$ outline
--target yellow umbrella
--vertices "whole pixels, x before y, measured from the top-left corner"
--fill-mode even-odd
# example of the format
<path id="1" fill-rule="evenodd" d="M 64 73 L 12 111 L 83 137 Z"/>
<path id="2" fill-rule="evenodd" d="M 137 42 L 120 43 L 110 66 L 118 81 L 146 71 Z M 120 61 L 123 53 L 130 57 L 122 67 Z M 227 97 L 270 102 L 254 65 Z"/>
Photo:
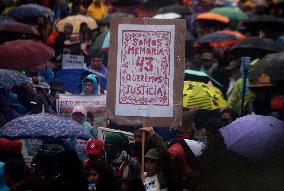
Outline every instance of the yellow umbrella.
<path id="1" fill-rule="evenodd" d="M 185 81 L 184 83 L 183 96 L 183 107 L 188 108 L 202 109 L 209 110 L 219 109 L 226 108 L 228 105 L 226 101 L 223 97 L 222 92 L 217 88 L 201 82 L 189 81 Z"/>
<path id="2" fill-rule="evenodd" d="M 96 21 L 91 17 L 80 15 L 77 15 L 73 16 L 69 16 L 62 20 L 60 20 L 56 26 L 59 31 L 62 32 L 63 32 L 64 28 L 64 25 L 67 23 L 71 23 L 73 26 L 73 33 L 79 33 L 80 25 L 81 23 L 86 22 L 91 30 L 97 29 L 98 27 Z"/>

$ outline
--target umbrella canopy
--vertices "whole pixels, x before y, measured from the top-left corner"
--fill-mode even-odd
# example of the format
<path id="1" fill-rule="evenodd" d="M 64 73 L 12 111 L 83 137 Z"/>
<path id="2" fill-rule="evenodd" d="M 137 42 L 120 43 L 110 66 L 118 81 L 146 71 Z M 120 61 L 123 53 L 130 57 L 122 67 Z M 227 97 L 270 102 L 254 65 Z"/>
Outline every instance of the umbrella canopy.
<path id="1" fill-rule="evenodd" d="M 5 69 L 0 69 L 0 88 L 9 88 L 15 85 L 19 85 L 20 86 L 21 84 L 31 82 L 31 79 L 20 73 L 21 72 Z"/>
<path id="2" fill-rule="evenodd" d="M 220 129 L 220 131 L 224 138 L 225 144 L 227 145 L 227 149 L 232 150 L 244 156 L 257 161 L 262 161 L 267 159 L 272 160 L 278 157 L 278 154 L 283 153 L 284 145 L 284 123 L 276 118 L 269 116 L 252 115 L 248 115 L 237 119 L 237 120 L 225 127 Z"/>
<path id="3" fill-rule="evenodd" d="M 160 8 L 157 13 L 159 14 L 172 13 L 176 13 L 180 15 L 185 16 L 193 13 L 193 10 L 188 7 L 180 5 L 175 4 L 175 5 L 168 6 Z"/>
<path id="4" fill-rule="evenodd" d="M 31 17 L 36 17 L 44 15 L 47 15 L 51 17 L 54 15 L 53 11 L 47 7 L 35 4 L 25 4 L 18 7 L 13 8 L 9 13 L 9 17 L 10 16 L 14 18 Z"/>
<path id="5" fill-rule="evenodd" d="M 184 82 L 183 97 L 183 107 L 188 108 L 202 109 L 209 110 L 213 110 L 222 108 L 226 108 L 228 106 L 220 90 L 219 89 L 201 82 L 187 81 Z"/>
<path id="6" fill-rule="evenodd" d="M 130 6 L 136 6 L 140 4 L 141 4 L 142 0 L 110 0 L 111 4 L 114 6 L 118 7 L 122 7 L 127 6 L 125 7 Z"/>
<path id="7" fill-rule="evenodd" d="M 46 45 L 38 41 L 28 40 L 15 40 L 17 41 L 13 41 L 7 42 L 2 45 L 0 45 L 0 68 L 19 70 L 28 68 L 37 65 L 44 63 L 54 57 L 54 50 Z"/>
<path id="8" fill-rule="evenodd" d="M 62 20 L 60 20 L 56 26 L 59 31 L 62 32 L 63 32 L 64 29 L 64 25 L 67 23 L 71 23 L 73 26 L 73 33 L 79 33 L 80 28 L 80 24 L 84 22 L 88 24 L 88 27 L 92 30 L 96 29 L 98 28 L 97 23 L 92 17 L 80 15 L 77 15 L 73 16 L 69 16 Z"/>
<path id="9" fill-rule="evenodd" d="M 209 11 L 212 13 L 216 13 L 227 17 L 231 20 L 237 20 L 235 21 L 244 20 L 248 19 L 248 18 L 247 14 L 243 12 L 243 11 L 238 8 L 232 7 L 222 7 L 218 8 L 215 8 Z"/>
<path id="10" fill-rule="evenodd" d="M 189 70 L 185 70 L 185 76 L 184 81 L 195 81 L 200 82 L 207 83 L 211 81 L 215 87 L 221 88 L 223 87 L 222 84 L 221 84 L 216 80 L 210 76 L 206 73 L 202 71 L 193 70 L 187 69 Z"/>
<path id="11" fill-rule="evenodd" d="M 144 10 L 155 10 L 155 11 L 163 7 L 168 6 L 175 5 L 176 3 L 176 1 L 175 0 L 159 1 L 161 0 L 156 1 L 158 0 L 143 0 L 142 5 L 141 3 L 141 8 Z"/>
<path id="12" fill-rule="evenodd" d="M 158 14 L 153 17 L 155 19 L 180 19 L 182 16 L 180 14 L 174 13 L 166 13 L 162 14 Z"/>
<path id="13" fill-rule="evenodd" d="M 279 52 L 281 53 L 270 54 L 261 59 L 258 63 L 253 66 L 249 74 L 249 79 L 253 81 L 254 82 L 256 82 L 261 75 L 264 74 L 268 75 L 272 81 L 277 81 L 284 80 L 284 52 Z"/>
<path id="14" fill-rule="evenodd" d="M 280 43 L 274 42 L 273 40 L 264 38 L 254 37 L 248 37 L 229 49 L 228 52 L 228 53 L 235 54 L 239 56 L 249 56 L 255 58 L 260 57 L 260 58 L 266 55 L 266 54 L 279 52 L 283 50 L 283 49 Z"/>
<path id="15" fill-rule="evenodd" d="M 92 45 L 88 53 L 87 57 L 90 58 L 92 57 L 95 51 L 95 50 L 99 49 L 103 49 L 107 51 L 109 47 L 110 36 L 110 32 L 104 32 L 98 36 L 95 41 Z"/>
<path id="16" fill-rule="evenodd" d="M 11 22 L 13 23 L 9 23 L 0 25 L 0 32 L 18 33 L 25 34 L 29 34 L 37 36 L 39 36 L 39 33 L 35 27 L 21 23 L 15 22 Z"/>
<path id="17" fill-rule="evenodd" d="M 201 13 L 197 15 L 196 19 L 199 20 L 215 21 L 223 23 L 227 23 L 225 24 L 229 23 L 230 19 L 228 17 L 220 15 L 221 14 L 211 13 Z"/>
<path id="18" fill-rule="evenodd" d="M 227 30 L 224 30 L 220 31 L 216 31 L 219 33 L 227 34 L 235 36 L 236 38 L 240 40 L 243 40 L 247 37 L 245 35 L 237 31 Z"/>
<path id="19" fill-rule="evenodd" d="M 12 17 L 0 15 L 0 25 L 10 23 L 15 22 L 15 18 L 14 20 Z"/>
<path id="20" fill-rule="evenodd" d="M 88 130 L 78 123 L 70 119 L 66 118 L 56 115 L 45 113 L 41 113 L 39 114 L 28 115 L 21 117 L 17 118 L 5 124 L 1 131 L 1 136 L 9 138 L 18 138 L 16 139 L 25 138 L 30 138 L 34 139 L 43 138 L 55 138 L 59 139 L 70 138 L 76 138 L 87 139 L 92 138 Z"/>
<path id="21" fill-rule="evenodd" d="M 209 34 L 204 35 L 199 38 L 198 38 L 196 42 L 200 43 L 204 43 L 219 42 L 230 41 L 234 41 L 239 40 L 233 35 L 228 34 L 224 33 L 218 32 L 214 32 Z"/>
<path id="22" fill-rule="evenodd" d="M 117 17 L 134 17 L 134 15 L 128 13 L 124 13 L 116 12 L 117 13 L 112 13 L 107 15 L 102 18 L 99 22 L 100 25 L 109 25 L 112 18 Z"/>

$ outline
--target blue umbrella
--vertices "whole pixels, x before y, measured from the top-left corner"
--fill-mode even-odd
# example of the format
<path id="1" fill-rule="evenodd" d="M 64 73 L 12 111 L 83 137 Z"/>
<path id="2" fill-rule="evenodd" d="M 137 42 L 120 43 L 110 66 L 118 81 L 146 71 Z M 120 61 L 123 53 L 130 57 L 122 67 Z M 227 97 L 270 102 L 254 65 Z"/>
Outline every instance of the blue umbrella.
<path id="1" fill-rule="evenodd" d="M 18 7 L 13 8 L 9 13 L 9 17 L 10 16 L 14 18 L 27 17 L 37 17 L 43 15 L 47 15 L 51 17 L 54 15 L 53 11 L 47 7 L 41 6 L 42 5 L 32 4 L 26 4 Z"/>
<path id="2" fill-rule="evenodd" d="M 5 69 L 0 69 L 0 88 L 9 88 L 15 85 L 22 85 L 20 84 L 31 82 L 31 78 L 28 77 L 24 75 L 17 71 Z"/>
<path id="3" fill-rule="evenodd" d="M 263 161 L 276 159 L 283 154 L 284 144 L 284 122 L 270 116 L 253 115 L 249 115 L 237 119 L 237 120 L 227 126 L 220 129 L 220 131 L 224 138 L 225 144 L 227 145 L 227 149 L 235 151 L 237 153 L 255 161 Z"/>
<path id="4" fill-rule="evenodd" d="M 0 15 L 0 25 L 9 23 L 14 22 L 16 22 L 15 19 L 12 18 L 12 17 Z"/>
<path id="5" fill-rule="evenodd" d="M 0 134 L 4 137 L 13 138 L 29 138 L 33 139 L 44 138 L 54 138 L 58 139 L 73 138 L 88 139 L 92 137 L 88 130 L 78 123 L 70 119 L 55 115 L 46 113 L 42 113 L 38 114 L 28 115 L 21 117 L 17 118 L 11 121 L 4 125 Z"/>

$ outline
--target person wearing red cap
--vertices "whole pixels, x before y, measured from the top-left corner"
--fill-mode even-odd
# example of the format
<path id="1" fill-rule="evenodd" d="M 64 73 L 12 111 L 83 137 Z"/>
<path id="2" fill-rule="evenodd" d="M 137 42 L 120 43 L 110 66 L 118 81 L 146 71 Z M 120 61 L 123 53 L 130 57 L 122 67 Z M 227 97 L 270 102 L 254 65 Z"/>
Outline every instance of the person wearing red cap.
<path id="1" fill-rule="evenodd" d="M 89 158 L 84 163 L 84 169 L 88 171 L 89 171 L 94 163 L 100 160 L 104 160 L 104 145 L 103 141 L 95 139 L 92 139 L 88 141 L 87 145 L 86 152 Z"/>

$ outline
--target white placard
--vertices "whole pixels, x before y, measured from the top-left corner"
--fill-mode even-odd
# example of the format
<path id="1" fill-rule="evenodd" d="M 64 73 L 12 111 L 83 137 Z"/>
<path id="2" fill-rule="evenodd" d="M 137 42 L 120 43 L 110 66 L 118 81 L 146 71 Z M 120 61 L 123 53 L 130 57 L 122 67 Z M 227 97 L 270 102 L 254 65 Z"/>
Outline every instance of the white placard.
<path id="1" fill-rule="evenodd" d="M 85 65 L 84 60 L 84 56 L 78 55 L 63 54 L 62 61 L 62 68 L 65 69 L 84 69 Z"/>
<path id="2" fill-rule="evenodd" d="M 117 71 L 116 82 L 116 95 L 115 116 L 133 116 L 156 117 L 173 117 L 173 91 L 174 69 L 174 51 L 175 25 L 141 25 L 119 24 L 118 29 Z"/>
<path id="3" fill-rule="evenodd" d="M 98 130 L 98 139 L 103 141 L 103 143 L 107 134 L 116 132 L 117 133 L 121 133 L 128 137 L 129 143 L 134 143 L 134 135 L 133 133 L 119 130 L 112 129 L 103 127 L 99 127 Z"/>

